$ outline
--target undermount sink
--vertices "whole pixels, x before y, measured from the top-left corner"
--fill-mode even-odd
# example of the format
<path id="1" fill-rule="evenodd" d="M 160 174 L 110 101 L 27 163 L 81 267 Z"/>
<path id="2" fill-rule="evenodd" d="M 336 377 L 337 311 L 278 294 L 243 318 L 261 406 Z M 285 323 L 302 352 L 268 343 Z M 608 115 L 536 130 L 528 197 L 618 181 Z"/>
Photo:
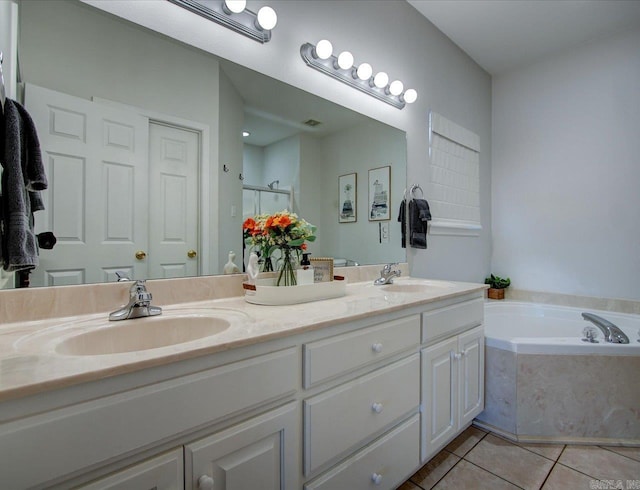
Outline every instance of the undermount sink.
<path id="1" fill-rule="evenodd" d="M 395 283 L 382 286 L 383 291 L 393 292 L 416 293 L 424 292 L 430 289 L 448 289 L 454 287 L 454 284 L 443 281 L 435 281 L 424 280 L 420 281 L 393 282 Z"/>
<path id="2" fill-rule="evenodd" d="M 89 331 L 66 338 L 56 346 L 56 352 L 65 355 L 81 356 L 115 354 L 153 349 L 175 345 L 200 339 L 218 334 L 229 328 L 230 322 L 226 319 L 215 315 L 204 313 L 195 314 L 158 316 L 115 322 L 109 322 Z"/>

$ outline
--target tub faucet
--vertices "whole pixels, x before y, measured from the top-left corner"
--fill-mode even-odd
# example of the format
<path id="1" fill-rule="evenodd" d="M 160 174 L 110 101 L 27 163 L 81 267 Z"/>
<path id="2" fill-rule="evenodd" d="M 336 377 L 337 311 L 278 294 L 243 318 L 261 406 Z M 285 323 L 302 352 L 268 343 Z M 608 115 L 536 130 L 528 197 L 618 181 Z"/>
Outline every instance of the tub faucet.
<path id="1" fill-rule="evenodd" d="M 629 340 L 625 333 L 617 326 L 605 319 L 594 314 L 583 312 L 582 317 L 586 320 L 591 322 L 602 331 L 606 342 L 622 344 L 628 344 Z"/>
<path id="2" fill-rule="evenodd" d="M 380 272 L 381 276 L 374 281 L 374 285 L 378 285 L 393 284 L 393 277 L 400 277 L 401 273 L 400 269 L 394 269 L 393 267 L 399 265 L 396 263 L 390 263 L 386 264 Z"/>
<path id="3" fill-rule="evenodd" d="M 109 314 L 109 320 L 114 321 L 159 315 L 163 312 L 160 307 L 151 305 L 152 295 L 146 290 L 146 280 L 136 280 L 130 289 L 130 299 L 128 304 Z"/>

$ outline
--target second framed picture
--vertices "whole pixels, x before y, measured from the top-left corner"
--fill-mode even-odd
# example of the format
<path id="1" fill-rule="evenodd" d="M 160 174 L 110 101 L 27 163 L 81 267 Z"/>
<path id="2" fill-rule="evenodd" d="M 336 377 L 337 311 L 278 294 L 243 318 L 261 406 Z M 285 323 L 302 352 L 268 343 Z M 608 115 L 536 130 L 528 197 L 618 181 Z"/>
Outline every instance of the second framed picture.
<path id="1" fill-rule="evenodd" d="M 338 184 L 339 188 L 339 223 L 348 223 L 357 221 L 357 173 L 351 173 L 339 176 L 339 180 Z"/>
<path id="2" fill-rule="evenodd" d="M 390 220 L 390 207 L 391 197 L 390 192 L 391 166 L 385 166 L 369 170 L 368 179 L 369 221 Z"/>

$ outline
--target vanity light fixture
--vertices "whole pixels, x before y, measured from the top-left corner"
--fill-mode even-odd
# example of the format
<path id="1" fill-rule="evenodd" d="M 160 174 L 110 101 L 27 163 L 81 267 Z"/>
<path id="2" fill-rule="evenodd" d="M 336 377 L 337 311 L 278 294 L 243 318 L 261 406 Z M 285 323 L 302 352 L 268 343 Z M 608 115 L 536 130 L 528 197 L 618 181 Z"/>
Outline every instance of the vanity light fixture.
<path id="1" fill-rule="evenodd" d="M 259 9 L 257 14 L 246 8 L 246 0 L 168 0 L 171 2 L 259 42 L 265 43 L 271 40 L 271 32 L 277 23 L 277 13 L 270 7 L 264 6 Z"/>
<path id="2" fill-rule="evenodd" d="M 323 73 L 389 104 L 399 109 L 403 109 L 406 104 L 415 102 L 418 93 L 413 89 L 404 90 L 404 85 L 399 79 L 389 83 L 389 76 L 384 72 L 377 72 L 374 77 L 373 67 L 368 63 L 361 63 L 354 67 L 354 56 L 348 51 L 343 51 L 337 56 L 333 55 L 333 45 L 325 39 L 318 42 L 316 46 L 309 43 L 303 44 L 300 49 L 301 56 L 307 65 Z"/>

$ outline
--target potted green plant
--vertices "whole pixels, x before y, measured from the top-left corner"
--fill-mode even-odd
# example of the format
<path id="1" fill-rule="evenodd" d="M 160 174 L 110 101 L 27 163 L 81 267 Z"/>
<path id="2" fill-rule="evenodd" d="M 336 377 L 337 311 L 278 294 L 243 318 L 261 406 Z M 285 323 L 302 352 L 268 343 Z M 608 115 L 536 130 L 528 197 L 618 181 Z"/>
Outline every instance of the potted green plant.
<path id="1" fill-rule="evenodd" d="M 490 277 L 485 278 L 485 284 L 487 284 L 491 287 L 488 290 L 488 297 L 491 299 L 504 299 L 505 294 L 505 290 L 510 284 L 510 278 L 502 278 L 491 273 Z"/>

